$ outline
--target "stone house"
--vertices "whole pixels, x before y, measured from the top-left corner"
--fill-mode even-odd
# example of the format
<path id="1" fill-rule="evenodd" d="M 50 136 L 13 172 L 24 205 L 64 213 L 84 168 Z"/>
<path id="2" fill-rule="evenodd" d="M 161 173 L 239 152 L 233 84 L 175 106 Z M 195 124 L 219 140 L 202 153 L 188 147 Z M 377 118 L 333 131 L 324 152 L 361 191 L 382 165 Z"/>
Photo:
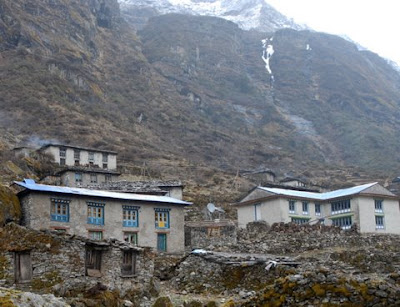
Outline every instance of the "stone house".
<path id="1" fill-rule="evenodd" d="M 0 266 L 1 286 L 14 286 L 21 289 L 37 292 L 52 292 L 60 296 L 69 296 L 69 293 L 83 293 L 100 282 L 110 291 L 117 290 L 124 296 L 135 290 L 141 290 L 149 285 L 154 269 L 154 256 L 149 248 L 140 248 L 128 243 L 115 240 L 99 241 L 64 233 L 46 230 L 33 230 L 16 224 L 10 223 L 0 230 Z"/>
<path id="2" fill-rule="evenodd" d="M 96 167 L 104 169 L 112 170 L 116 170 L 117 166 L 117 152 L 76 146 L 57 144 L 48 144 L 40 148 L 40 151 L 43 153 L 49 154 L 53 157 L 55 162 L 62 166 L 75 166 Z"/>
<path id="3" fill-rule="evenodd" d="M 37 184 L 32 179 L 26 179 L 22 182 L 14 182 L 24 189 L 18 193 L 22 209 L 22 225 L 35 229 L 52 229 L 94 239 L 108 239 L 113 238 L 118 240 L 130 242 L 136 245 L 151 247 L 161 252 L 174 253 L 184 253 L 184 208 L 192 203 L 165 196 L 146 195 L 95 190 Z"/>
<path id="4" fill-rule="evenodd" d="M 264 170 L 250 171 L 241 171 L 241 176 L 248 178 L 256 182 L 262 183 L 269 182 L 275 182 L 276 178 L 276 175 L 272 170 L 268 169 L 262 169 Z"/>
<path id="5" fill-rule="evenodd" d="M 327 225 L 334 225 L 339 226 L 343 229 L 350 229 L 355 223 L 362 233 L 389 233 L 400 234 L 400 218 L 399 197 L 395 195 L 377 183 L 370 183 L 354 187 L 322 193 L 310 192 L 279 188 L 257 187 L 238 203 L 232 205 L 237 208 L 239 227 L 244 228 L 251 221 L 263 220 L 270 224 L 282 222 L 304 223 L 311 223 L 320 221 Z"/>
<path id="6" fill-rule="evenodd" d="M 79 187 L 98 186 L 112 182 L 116 181 L 120 175 L 120 173 L 114 170 L 105 169 L 88 167 L 74 167 L 76 166 L 63 169 L 59 171 L 55 174 L 59 179 L 59 184 L 64 186 L 75 187 Z"/>
<path id="7" fill-rule="evenodd" d="M 280 183 L 287 186 L 298 187 L 305 187 L 307 186 L 307 182 L 304 180 L 298 178 L 290 177 L 285 177 L 284 179 L 280 180 Z"/>

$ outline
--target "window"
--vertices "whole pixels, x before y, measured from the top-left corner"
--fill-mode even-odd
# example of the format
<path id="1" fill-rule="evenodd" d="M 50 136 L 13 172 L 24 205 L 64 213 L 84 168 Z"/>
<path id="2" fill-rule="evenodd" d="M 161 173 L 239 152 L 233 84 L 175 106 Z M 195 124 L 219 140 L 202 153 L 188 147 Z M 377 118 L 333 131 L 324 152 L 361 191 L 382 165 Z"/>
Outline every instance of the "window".
<path id="1" fill-rule="evenodd" d="M 87 222 L 89 224 L 104 225 L 104 204 L 96 203 L 92 202 L 88 202 L 87 205 L 88 205 L 87 212 L 87 217 L 88 215 Z"/>
<path id="2" fill-rule="evenodd" d="M 349 212 L 351 211 L 350 199 L 346 199 L 348 200 L 344 200 L 333 202 L 331 204 L 331 208 L 332 214 L 339 214 Z"/>
<path id="3" fill-rule="evenodd" d="M 161 252 L 166 252 L 167 250 L 167 234 L 163 233 L 158 233 L 157 236 L 157 250 Z"/>
<path id="4" fill-rule="evenodd" d="M 308 202 L 302 202 L 302 209 L 303 215 L 307 215 L 309 214 L 308 207 Z"/>
<path id="5" fill-rule="evenodd" d="M 102 153 L 102 161 L 103 163 L 107 163 L 108 161 L 108 154 L 106 153 Z"/>
<path id="6" fill-rule="evenodd" d="M 295 201 L 293 200 L 289 200 L 289 213 L 295 213 Z"/>
<path id="7" fill-rule="evenodd" d="M 102 252 L 101 250 L 97 250 L 91 247 L 87 247 L 86 250 L 86 260 L 85 258 L 86 274 L 88 276 L 92 276 L 101 277 L 100 270 L 101 272 L 101 264 Z"/>
<path id="8" fill-rule="evenodd" d="M 51 219 L 52 221 L 65 222 L 69 222 L 69 206 L 70 200 L 66 200 L 60 199 L 51 198 Z"/>
<path id="9" fill-rule="evenodd" d="M 138 211 L 139 207 L 131 206 L 123 206 L 123 227 L 138 227 Z"/>
<path id="10" fill-rule="evenodd" d="M 14 260 L 15 266 L 14 265 L 15 271 L 15 281 L 18 283 L 28 282 L 31 281 L 32 277 L 32 270 L 31 257 L 30 252 L 22 251 L 24 252 L 15 252 Z"/>
<path id="11" fill-rule="evenodd" d="M 386 228 L 384 226 L 384 216 L 375 216 L 376 229 L 382 229 Z"/>
<path id="12" fill-rule="evenodd" d="M 383 201 L 381 200 L 375 200 L 375 212 L 377 212 L 382 213 L 383 211 Z"/>
<path id="13" fill-rule="evenodd" d="M 111 174 L 105 174 L 105 182 L 108 183 L 106 182 L 111 182 L 112 181 L 112 177 Z"/>
<path id="14" fill-rule="evenodd" d="M 123 259 L 122 260 L 121 274 L 124 276 L 130 276 L 135 274 L 136 268 L 136 253 L 133 251 L 123 251 L 122 254 Z"/>
<path id="15" fill-rule="evenodd" d="M 308 223 L 309 219 L 305 218 L 293 218 L 292 216 L 291 221 L 293 223 L 297 224 L 301 225 L 299 224 L 304 224 Z"/>
<path id="16" fill-rule="evenodd" d="M 170 227 L 169 218 L 169 210 L 171 209 L 155 209 L 155 227 L 158 228 L 168 228 Z"/>
<path id="17" fill-rule="evenodd" d="M 103 238 L 103 231 L 89 231 L 88 234 L 89 238 L 93 240 L 102 240 Z"/>
<path id="18" fill-rule="evenodd" d="M 75 173 L 75 182 L 78 183 L 82 183 L 82 173 Z"/>
<path id="19" fill-rule="evenodd" d="M 61 165 L 65 165 L 66 163 L 66 149 L 64 148 L 59 148 L 60 164 Z"/>
<path id="20" fill-rule="evenodd" d="M 262 220 L 261 219 L 261 204 L 255 204 L 254 207 L 254 221 Z"/>
<path id="21" fill-rule="evenodd" d="M 352 217 L 350 216 L 346 217 L 332 219 L 332 224 L 335 226 L 341 227 L 343 229 L 350 229 L 352 225 Z"/>
<path id="22" fill-rule="evenodd" d="M 90 174 L 90 182 L 93 183 L 97 183 L 97 174 Z"/>
<path id="23" fill-rule="evenodd" d="M 124 232 L 124 241 L 125 241 L 132 244 L 136 246 L 138 245 L 138 233 L 136 232 Z"/>
<path id="24" fill-rule="evenodd" d="M 80 163 L 80 151 L 78 150 L 74 150 L 74 157 L 75 165 L 79 165 Z"/>
<path id="25" fill-rule="evenodd" d="M 315 206 L 315 214 L 316 216 L 320 216 L 321 214 L 321 205 L 318 203 L 316 203 Z"/>
<path id="26" fill-rule="evenodd" d="M 89 152 L 88 154 L 88 158 L 89 162 L 92 162 L 93 164 L 94 160 L 94 152 Z"/>
<path id="27" fill-rule="evenodd" d="M 60 148 L 59 149 L 59 156 L 65 158 L 66 156 L 66 148 L 62 148 L 64 147 Z"/>
<path id="28" fill-rule="evenodd" d="M 105 163 L 103 163 L 103 169 L 107 169 L 108 167 L 109 166 Z"/>

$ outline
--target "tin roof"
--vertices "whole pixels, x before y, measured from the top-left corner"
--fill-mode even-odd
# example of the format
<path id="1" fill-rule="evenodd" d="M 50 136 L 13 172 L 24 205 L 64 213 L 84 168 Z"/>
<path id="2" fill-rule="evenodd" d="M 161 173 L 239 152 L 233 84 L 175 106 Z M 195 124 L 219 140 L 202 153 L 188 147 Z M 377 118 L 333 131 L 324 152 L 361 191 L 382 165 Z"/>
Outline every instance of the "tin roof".
<path id="1" fill-rule="evenodd" d="M 149 202 L 153 202 L 169 204 L 180 205 L 190 205 L 193 203 L 180 200 L 175 198 L 164 196 L 147 195 L 126 193 L 110 192 L 112 191 L 95 190 L 80 188 L 76 188 L 60 186 L 54 186 L 50 185 L 38 184 L 32 179 L 25 179 L 21 182 L 15 181 L 14 183 L 28 190 L 33 191 L 52 193 L 56 193 L 77 195 L 93 197 L 108 198 L 124 200 L 128 200 Z"/>
<path id="2" fill-rule="evenodd" d="M 349 188 L 332 191 L 323 193 L 307 192 L 295 190 L 282 189 L 278 188 L 258 187 L 261 189 L 274 194 L 295 197 L 307 198 L 311 199 L 320 200 L 325 200 L 342 197 L 348 196 L 360 193 L 360 192 L 373 186 L 378 182 L 370 183 Z"/>

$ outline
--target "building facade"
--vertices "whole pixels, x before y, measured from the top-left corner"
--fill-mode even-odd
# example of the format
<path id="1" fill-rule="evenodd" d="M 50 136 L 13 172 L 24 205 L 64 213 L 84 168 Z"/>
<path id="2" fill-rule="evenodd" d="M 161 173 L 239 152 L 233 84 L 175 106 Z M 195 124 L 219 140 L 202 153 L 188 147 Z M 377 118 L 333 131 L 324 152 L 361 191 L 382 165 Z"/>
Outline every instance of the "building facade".
<path id="1" fill-rule="evenodd" d="M 56 144 L 50 144 L 43 146 L 40 150 L 41 152 L 52 155 L 55 162 L 62 166 L 75 166 L 96 167 L 104 169 L 112 170 L 116 170 L 117 166 L 117 152 L 111 151 L 88 148 L 75 146 Z"/>
<path id="2" fill-rule="evenodd" d="M 99 186 L 103 184 L 106 184 L 117 181 L 120 174 L 116 171 L 105 169 L 95 168 L 73 167 L 69 167 L 60 171 L 56 174 L 60 179 L 60 184 L 64 186 L 73 187 L 78 187 Z"/>
<path id="3" fill-rule="evenodd" d="M 192 203 L 165 196 L 157 196 L 84 189 L 37 184 L 32 180 L 27 179 L 22 182 L 14 182 L 19 186 L 25 189 L 18 194 L 21 203 L 23 215 L 22 224 L 27 227 L 35 229 L 52 229 L 95 239 L 107 239 L 111 238 L 132 243 L 139 246 L 151 247 L 161 252 L 174 253 L 184 253 L 184 207 Z"/>
<path id="4" fill-rule="evenodd" d="M 356 224 L 360 232 L 368 233 L 375 232 L 400 234 L 400 217 L 399 198 L 376 182 L 349 188 L 323 193 L 307 192 L 294 190 L 275 188 L 258 187 L 252 191 L 241 201 L 233 205 L 237 208 L 239 227 L 245 227 L 251 221 L 263 220 L 270 224 L 277 222 L 311 223 L 320 221 L 327 225 L 335 225 L 347 230 Z"/>

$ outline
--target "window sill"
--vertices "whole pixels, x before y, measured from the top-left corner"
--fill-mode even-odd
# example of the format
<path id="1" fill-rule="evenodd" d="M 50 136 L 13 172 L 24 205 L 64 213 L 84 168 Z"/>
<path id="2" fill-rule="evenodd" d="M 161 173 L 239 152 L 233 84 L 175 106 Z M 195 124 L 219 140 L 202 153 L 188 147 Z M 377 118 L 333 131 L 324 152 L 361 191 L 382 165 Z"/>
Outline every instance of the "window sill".
<path id="1" fill-rule="evenodd" d="M 87 269 L 87 273 L 86 275 L 90 277 L 98 277 L 98 278 L 102 277 L 102 275 L 101 271 L 92 269 Z"/>
<path id="2" fill-rule="evenodd" d="M 156 233 L 170 233 L 170 230 L 168 229 L 155 229 Z"/>
<path id="3" fill-rule="evenodd" d="M 121 278 L 133 278 L 137 277 L 137 274 L 134 274 L 130 275 L 120 275 Z"/>

